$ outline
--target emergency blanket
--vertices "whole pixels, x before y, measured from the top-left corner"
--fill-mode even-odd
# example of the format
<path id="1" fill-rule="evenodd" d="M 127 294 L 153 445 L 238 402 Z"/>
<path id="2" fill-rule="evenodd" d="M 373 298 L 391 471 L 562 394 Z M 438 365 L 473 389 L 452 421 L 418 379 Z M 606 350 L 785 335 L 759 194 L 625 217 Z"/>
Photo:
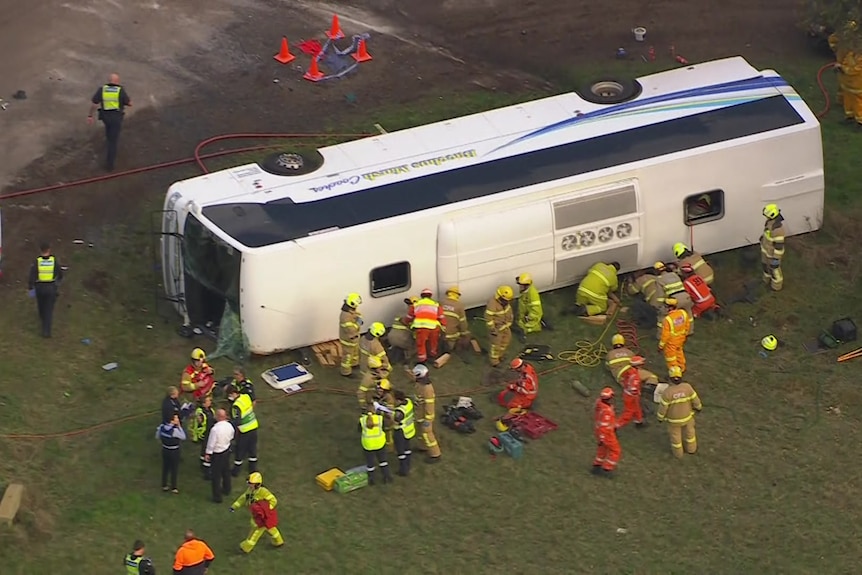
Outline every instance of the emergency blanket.
<path id="1" fill-rule="evenodd" d="M 257 526 L 260 527 L 269 529 L 277 527 L 278 523 L 278 517 L 277 510 L 270 507 L 269 502 L 265 500 L 261 500 L 250 505 L 251 516 Z"/>
<path id="2" fill-rule="evenodd" d="M 366 33 L 352 36 L 351 43 L 346 49 L 340 50 L 333 41 L 328 39 L 319 50 L 314 57 L 315 58 L 325 74 L 321 80 L 325 80 L 343 77 L 357 68 L 359 64 L 351 55 L 358 51 L 359 41 L 370 39 L 370 34 Z M 304 52 L 316 48 L 313 43 L 314 41 L 308 41 L 303 43 L 301 48 Z"/>

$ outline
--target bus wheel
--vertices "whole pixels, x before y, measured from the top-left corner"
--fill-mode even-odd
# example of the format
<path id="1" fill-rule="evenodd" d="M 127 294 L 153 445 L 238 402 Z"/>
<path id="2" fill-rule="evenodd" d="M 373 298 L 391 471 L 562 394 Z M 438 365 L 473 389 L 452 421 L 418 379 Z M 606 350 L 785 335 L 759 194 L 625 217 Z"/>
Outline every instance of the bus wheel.
<path id="1" fill-rule="evenodd" d="M 639 96 L 642 92 L 642 87 L 640 83 L 635 80 L 607 78 L 596 80 L 585 85 L 578 93 L 581 98 L 586 101 L 597 104 L 619 104 L 633 99 Z"/>

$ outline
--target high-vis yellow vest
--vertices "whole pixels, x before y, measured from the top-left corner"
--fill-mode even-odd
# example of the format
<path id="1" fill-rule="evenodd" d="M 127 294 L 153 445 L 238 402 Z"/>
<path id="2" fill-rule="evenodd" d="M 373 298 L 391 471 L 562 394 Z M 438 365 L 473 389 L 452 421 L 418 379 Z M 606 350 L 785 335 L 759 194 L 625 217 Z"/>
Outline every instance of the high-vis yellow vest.
<path id="1" fill-rule="evenodd" d="M 55 260 L 54 256 L 50 256 L 47 258 L 39 257 L 37 260 L 37 281 L 41 283 L 47 283 L 55 281 Z"/>
<path id="2" fill-rule="evenodd" d="M 396 407 L 396 410 L 401 412 L 404 416 L 401 422 L 394 425 L 394 428 L 402 430 L 405 439 L 410 439 L 415 436 L 415 425 L 414 406 L 412 400 L 406 399 L 407 404 Z"/>
<path id="3" fill-rule="evenodd" d="M 234 405 L 239 411 L 239 418 L 238 431 L 241 433 L 246 433 L 251 431 L 257 429 L 259 425 L 253 410 L 253 406 L 252 401 L 248 395 L 242 394 L 235 400 Z"/>
<path id="4" fill-rule="evenodd" d="M 140 575 L 140 564 L 144 557 L 142 556 L 136 556 L 133 554 L 128 554 L 125 559 L 125 564 L 127 571 L 127 575 Z"/>
<path id="5" fill-rule="evenodd" d="M 121 87 L 118 86 L 104 85 L 101 92 L 102 102 L 101 110 L 106 111 L 120 111 L 120 95 Z"/>
<path id="6" fill-rule="evenodd" d="M 386 447 L 386 436 L 383 427 L 383 419 L 382 415 L 372 414 L 360 416 L 360 421 L 362 432 L 361 440 L 363 449 L 367 451 L 377 451 Z M 367 421 L 370 417 L 373 421 L 374 427 L 367 427 Z"/>

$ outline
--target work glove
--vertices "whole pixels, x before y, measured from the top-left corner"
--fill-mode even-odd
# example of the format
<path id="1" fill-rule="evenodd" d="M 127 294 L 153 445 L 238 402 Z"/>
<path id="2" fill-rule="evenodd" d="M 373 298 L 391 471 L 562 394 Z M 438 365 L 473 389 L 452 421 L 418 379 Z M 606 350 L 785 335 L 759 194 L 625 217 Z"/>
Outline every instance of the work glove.
<path id="1" fill-rule="evenodd" d="M 773 269 L 776 269 L 780 267 L 780 260 L 774 258 L 770 260 L 770 264 Z"/>

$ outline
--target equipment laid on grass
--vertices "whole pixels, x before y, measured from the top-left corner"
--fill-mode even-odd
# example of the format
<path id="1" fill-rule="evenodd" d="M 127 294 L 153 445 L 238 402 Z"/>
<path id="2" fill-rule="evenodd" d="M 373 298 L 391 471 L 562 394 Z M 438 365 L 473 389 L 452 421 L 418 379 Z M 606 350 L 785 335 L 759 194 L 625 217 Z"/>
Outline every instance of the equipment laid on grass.
<path id="1" fill-rule="evenodd" d="M 334 340 L 313 345 L 312 349 L 318 362 L 323 366 L 331 367 L 339 364 L 342 352 L 342 348 L 339 340 Z"/>
<path id="2" fill-rule="evenodd" d="M 0 502 L 0 522 L 4 523 L 11 527 L 19 509 L 24 492 L 24 488 L 23 484 L 12 483 L 8 485 Z"/>
<path id="3" fill-rule="evenodd" d="M 341 476 L 335 479 L 334 490 L 338 493 L 343 494 L 358 490 L 368 485 L 368 474 L 364 467 L 359 467 L 350 469 Z"/>
<path id="4" fill-rule="evenodd" d="M 287 38 L 283 37 L 281 42 L 281 46 L 279 51 L 274 57 L 275 60 L 282 64 L 287 64 L 295 59 L 295 55 L 291 54 L 289 48 L 289 42 Z"/>
<path id="5" fill-rule="evenodd" d="M 504 449 L 499 437 L 493 436 L 489 439 L 488 446 L 489 450 L 492 455 L 498 455 L 504 453 Z"/>
<path id="6" fill-rule="evenodd" d="M 306 370 L 303 366 L 297 363 L 293 363 L 269 369 L 261 374 L 261 378 L 273 388 L 288 393 L 295 393 L 302 389 L 302 385 L 309 382 L 313 379 L 313 375 Z"/>
<path id="7" fill-rule="evenodd" d="M 579 380 L 574 380 L 571 384 L 573 389 L 574 389 L 580 394 L 584 397 L 589 397 L 590 393 L 589 389 L 584 386 Z"/>
<path id="8" fill-rule="evenodd" d="M 507 422 L 510 428 L 516 429 L 522 434 L 530 439 L 535 440 L 552 431 L 558 429 L 558 425 L 554 422 L 532 411 L 527 412 L 516 416 L 511 417 Z"/>
<path id="9" fill-rule="evenodd" d="M 506 454 L 515 459 L 520 459 L 523 454 L 523 443 L 514 437 L 508 432 L 503 432 L 496 436 L 499 440 Z"/>
<path id="10" fill-rule="evenodd" d="M 471 434 L 476 431 L 473 422 L 483 418 L 482 414 L 473 404 L 470 398 L 461 397 L 457 400 L 453 400 L 452 404 L 444 408 L 444 414 L 442 418 L 442 423 L 448 427 L 460 433 Z"/>
<path id="11" fill-rule="evenodd" d="M 528 268 L 540 293 L 576 284 L 596 261 L 619 261 L 623 273 L 643 268 L 666 256 L 668 247 L 708 221 L 709 232 L 698 237 L 698 251 L 705 256 L 752 243 L 744 237 L 759 226 L 762 196 L 782 198 L 786 229 L 795 234 L 817 230 L 822 222 L 824 185 L 821 125 L 796 92 L 773 70 L 758 70 L 736 56 L 638 78 L 604 78 L 579 91 L 315 150 L 289 151 L 308 160 L 300 171 L 250 163 L 175 183 L 167 191 L 161 218 L 162 283 L 177 312 L 191 325 L 219 324 L 223 300 L 242 311 L 242 328 L 253 354 L 272 354 L 338 338 L 339 305 L 345 290 L 354 290 L 364 299 L 363 314 L 370 318 L 393 318 L 403 311 L 403 294 L 391 285 L 426 285 L 440 292 L 450 285 L 460 285 L 466 309 L 482 306 L 497 287 Z M 298 269 L 314 277 L 335 260 L 342 261 L 336 281 L 319 282 L 312 290 L 291 289 Z M 344 246 L 362 242 L 366 248 L 344 261 Z M 501 243 L 501 229 L 519 229 L 518 236 Z"/>
<path id="12" fill-rule="evenodd" d="M 544 361 L 553 360 L 554 358 L 549 345 L 533 345 L 524 347 L 518 356 L 523 359 L 533 361 Z"/>
<path id="13" fill-rule="evenodd" d="M 808 353 L 815 354 L 823 353 L 829 350 L 835 349 L 843 344 L 857 340 L 857 328 L 853 320 L 849 316 L 841 319 L 834 321 L 830 329 L 824 329 L 816 339 L 803 343 L 803 347 Z"/>
<path id="14" fill-rule="evenodd" d="M 316 483 L 326 491 L 332 491 L 335 485 L 337 479 L 345 475 L 344 472 L 337 468 L 333 468 L 316 476 Z"/>

